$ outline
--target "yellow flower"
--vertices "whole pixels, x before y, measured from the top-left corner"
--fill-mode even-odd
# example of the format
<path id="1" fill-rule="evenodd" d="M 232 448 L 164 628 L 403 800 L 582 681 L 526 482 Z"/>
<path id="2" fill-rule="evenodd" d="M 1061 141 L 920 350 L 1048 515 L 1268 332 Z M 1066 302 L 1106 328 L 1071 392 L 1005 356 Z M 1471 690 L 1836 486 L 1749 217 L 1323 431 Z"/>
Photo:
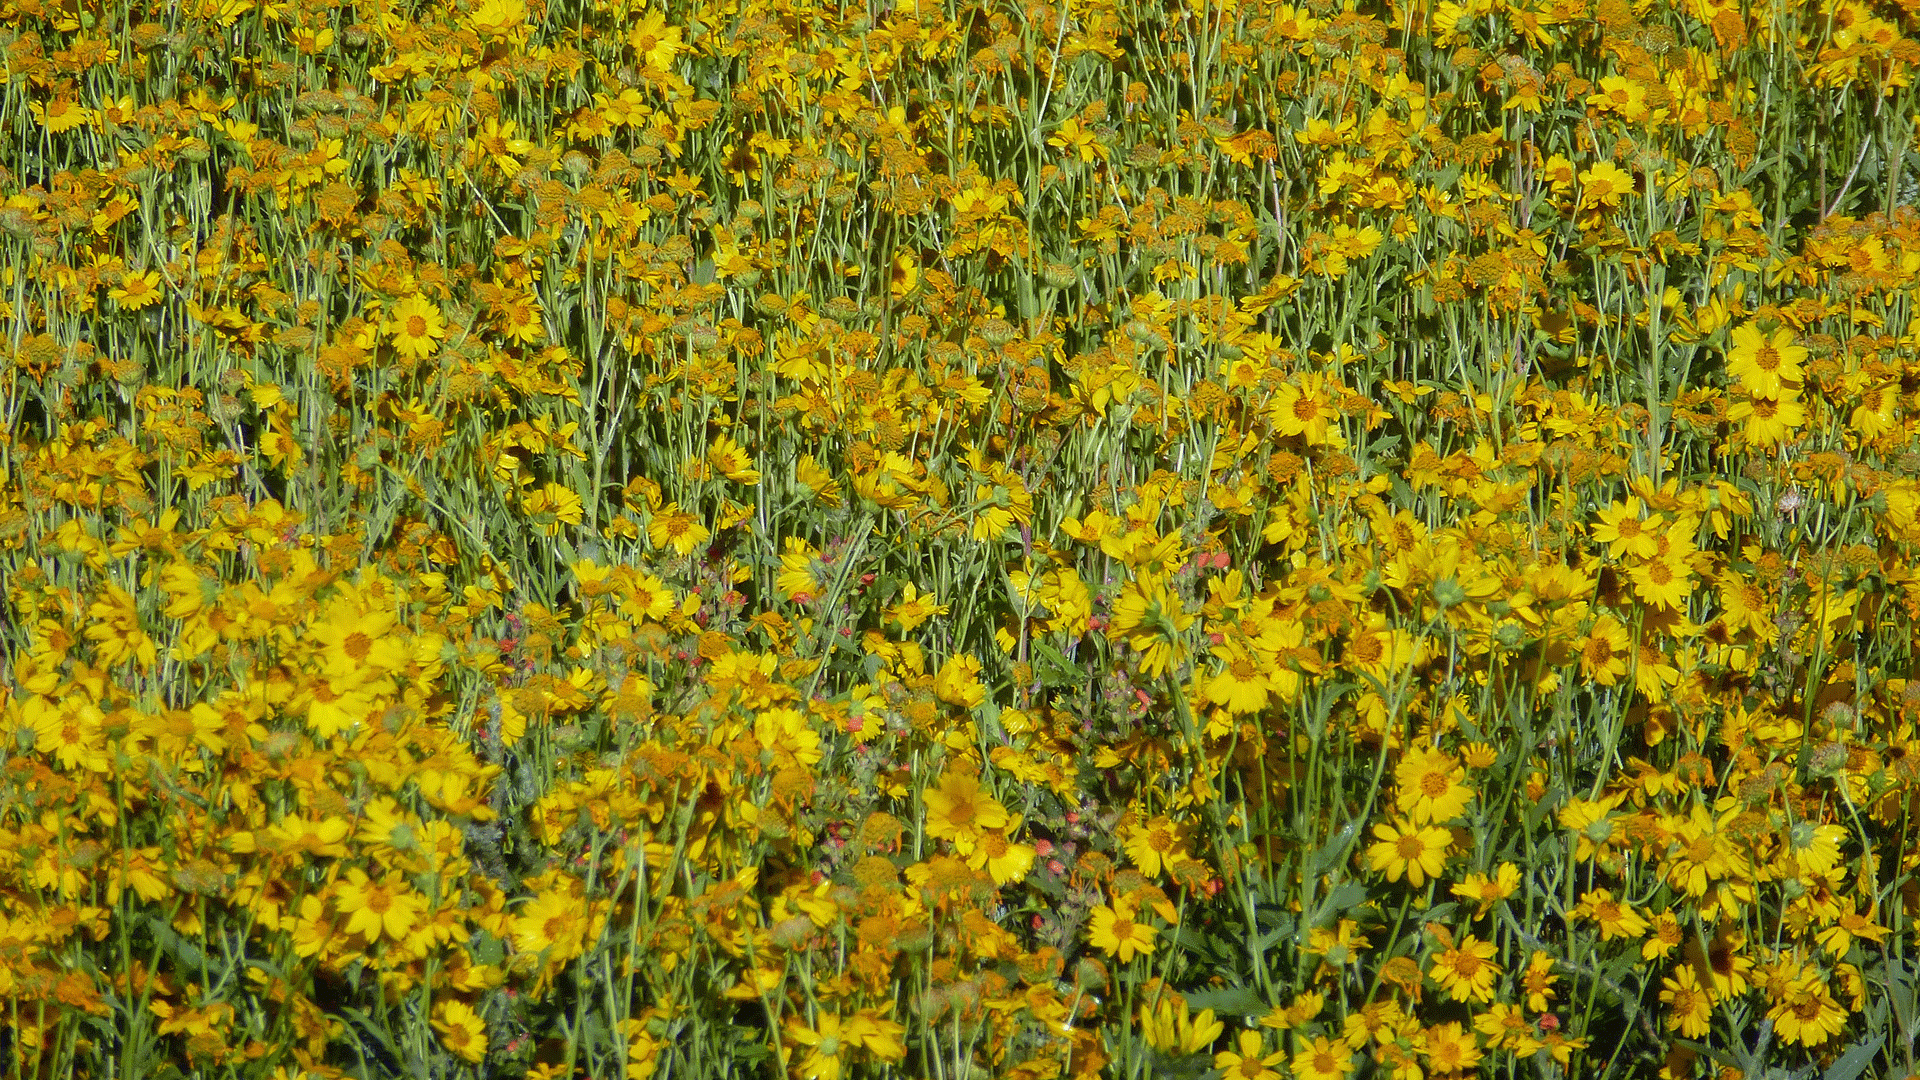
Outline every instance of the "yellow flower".
<path id="1" fill-rule="evenodd" d="M 1269 406 L 1270 417 L 1276 431 L 1285 436 L 1300 435 L 1310 447 L 1328 442 L 1330 426 L 1340 415 L 1318 375 L 1310 373 L 1304 376 L 1304 385 L 1284 384 L 1278 388 Z"/>
<path id="2" fill-rule="evenodd" d="M 665 70 L 671 65 L 678 54 L 687 48 L 683 41 L 681 28 L 667 26 L 663 15 L 657 11 L 648 11 L 628 32 L 627 41 L 650 69 Z"/>
<path id="3" fill-rule="evenodd" d="M 437 350 L 440 339 L 445 338 L 445 322 L 438 308 L 424 297 L 412 295 L 394 304 L 387 312 L 385 329 L 396 351 L 405 359 L 423 360 Z"/>
<path id="4" fill-rule="evenodd" d="M 648 540 L 656 547 L 670 547 L 680 555 L 687 555 L 710 538 L 711 533 L 694 515 L 682 511 L 676 502 L 670 504 L 652 514 L 647 527 Z"/>
<path id="5" fill-rule="evenodd" d="M 403 854 L 418 850 L 418 825 L 414 818 L 392 798 L 383 796 L 372 800 L 364 807 L 356 839 L 366 846 L 369 851 L 384 862 L 390 862 Z"/>
<path id="6" fill-rule="evenodd" d="M 796 1017 L 788 1021 L 788 1035 L 795 1042 L 809 1048 L 806 1057 L 798 1066 L 799 1075 L 805 1080 L 838 1080 L 846 1063 L 846 1056 L 857 1044 L 844 1029 L 838 1014 L 821 1013 L 813 1026 L 809 1028 Z"/>
<path id="7" fill-rule="evenodd" d="M 89 606 L 88 613 L 92 619 L 84 632 L 84 636 L 96 643 L 96 656 L 108 667 L 130 660 L 143 670 L 150 668 L 156 660 L 158 646 L 142 628 L 133 598 L 117 585 L 109 583 L 105 586 L 99 599 Z"/>
<path id="8" fill-rule="evenodd" d="M 546 952 L 549 962 L 558 963 L 570 960 L 584 951 L 589 927 L 581 900 L 564 891 L 548 891 L 534 898 L 512 921 L 512 938 L 517 948 L 523 952 L 536 954 Z"/>
<path id="9" fill-rule="evenodd" d="M 828 506 L 838 506 L 841 500 L 841 490 L 838 481 L 810 455 L 800 457 L 795 466 L 795 475 L 797 482 L 813 494 L 814 498 Z"/>
<path id="10" fill-rule="evenodd" d="M 467 1003 L 454 999 L 447 999 L 439 1003 L 434 1010 L 433 1026 L 440 1034 L 442 1043 L 454 1054 L 467 1062 L 476 1063 L 484 1059 L 487 1049 L 486 1026 L 477 1013 Z"/>
<path id="11" fill-rule="evenodd" d="M 867 1051 L 883 1061 L 898 1062 L 905 1057 L 905 1047 L 899 1038 L 906 1033 L 904 1025 L 882 1018 L 869 1009 L 858 1012 L 843 1024 L 843 1035 L 848 1039 L 856 1042 Z"/>
<path id="12" fill-rule="evenodd" d="M 48 133 L 60 133 L 93 123 L 95 112 L 80 105 L 71 98 L 61 97 L 45 104 L 30 101 L 27 108 L 33 117 Z"/>
<path id="13" fill-rule="evenodd" d="M 823 596 L 828 582 L 828 567 L 821 561 L 819 549 L 800 537 L 787 537 L 782 544 L 785 549 L 779 557 L 780 567 L 775 579 L 776 587 L 789 599 L 805 605 Z"/>
<path id="14" fill-rule="evenodd" d="M 1642 945 L 1641 952 L 1643 959 L 1651 960 L 1664 958 L 1683 942 L 1686 933 L 1676 916 L 1669 911 L 1656 914 L 1651 924 L 1652 933 Z"/>
<path id="15" fill-rule="evenodd" d="M 1452 894 L 1459 898 L 1479 902 L 1476 917 L 1483 916 L 1497 903 L 1511 897 L 1517 892 L 1520 880 L 1518 867 L 1510 862 L 1501 862 L 1492 876 L 1478 873 L 1469 873 L 1463 881 L 1450 887 Z"/>
<path id="16" fill-rule="evenodd" d="M 1107 158 L 1107 149 L 1098 142 L 1095 134 L 1081 127 L 1077 118 L 1069 116 L 1047 140 L 1048 144 L 1077 154 L 1083 162 L 1091 162 L 1098 158 Z"/>
<path id="17" fill-rule="evenodd" d="M 1609 889 L 1597 889 L 1585 893 L 1572 913 L 1577 917 L 1588 919 L 1598 923 L 1604 942 L 1619 938 L 1640 938 L 1646 931 L 1649 923 L 1624 900 L 1615 900 Z"/>
<path id="18" fill-rule="evenodd" d="M 959 854 L 970 855 L 985 830 L 1004 828 L 1009 823 L 1009 815 L 1004 806 L 982 790 L 977 777 L 966 772 L 948 772 L 941 777 L 938 787 L 926 789 L 923 797 L 927 812 L 926 831 L 933 838 L 951 840 Z"/>
<path id="19" fill-rule="evenodd" d="M 1157 574 L 1143 573 L 1135 580 L 1129 582 L 1113 607 L 1110 628 L 1115 635 L 1124 636 L 1129 644 L 1142 654 L 1141 671 L 1156 678 L 1186 655 L 1182 636 L 1194 621 L 1194 616 L 1185 611 L 1178 596 L 1170 591 L 1164 578 Z"/>
<path id="20" fill-rule="evenodd" d="M 756 485 L 760 482 L 761 474 L 759 470 L 752 468 L 752 459 L 742 447 L 729 436 L 723 434 L 714 438 L 707 450 L 707 461 L 719 472 L 729 480 L 749 486 Z"/>
<path id="21" fill-rule="evenodd" d="M 978 706 L 985 700 L 986 690 L 978 678 L 983 666 L 972 654 L 955 654 L 944 662 L 936 674 L 933 688 L 936 696 L 947 703 L 968 709 Z"/>
<path id="22" fill-rule="evenodd" d="M 1022 881 L 1030 871 L 1037 854 L 1035 847 L 1011 841 L 1002 830 L 988 829 L 981 832 L 972 854 L 966 857 L 967 865 L 975 870 L 986 868 L 997 887 Z"/>
<path id="23" fill-rule="evenodd" d="M 1665 1022 L 1668 1030 L 1677 1031 L 1686 1038 L 1697 1039 L 1708 1034 L 1712 1010 L 1712 999 L 1705 989 L 1701 987 L 1691 965 L 1682 963 L 1664 980 L 1658 998 L 1670 1007 Z"/>
<path id="24" fill-rule="evenodd" d="M 1744 423 L 1745 440 L 1752 446 L 1764 448 L 1776 446 L 1789 440 L 1795 431 L 1805 423 L 1806 413 L 1800 400 L 1795 394 L 1783 392 L 1780 396 L 1770 396 L 1757 393 L 1746 399 L 1737 401 L 1728 409 L 1728 419 L 1736 423 Z"/>
<path id="25" fill-rule="evenodd" d="M 1280 1074 L 1271 1067 L 1285 1059 L 1284 1050 L 1262 1056 L 1263 1044 L 1259 1031 L 1242 1029 L 1237 1035 L 1237 1051 L 1224 1051 L 1215 1055 L 1214 1065 L 1222 1074 L 1222 1080 L 1279 1080 Z"/>
<path id="26" fill-rule="evenodd" d="M 1593 540 L 1608 545 L 1608 557 L 1617 559 L 1628 555 L 1640 558 L 1652 557 L 1658 550 L 1658 538 L 1653 530 L 1658 521 L 1642 521 L 1641 516 L 1642 504 L 1638 498 L 1630 496 L 1624 503 L 1614 503 L 1599 512 L 1600 521 L 1592 529 L 1590 535 Z"/>
<path id="27" fill-rule="evenodd" d="M 1637 596 L 1644 602 L 1654 607 L 1677 609 L 1684 607 L 1692 591 L 1692 571 L 1678 559 L 1669 555 L 1650 558 L 1634 566 L 1629 572 Z"/>
<path id="28" fill-rule="evenodd" d="M 584 514 L 584 502 L 578 494 L 560 483 L 550 483 L 526 493 L 522 501 L 522 510 L 545 536 L 558 536 L 563 525 L 581 525 Z"/>
<path id="29" fill-rule="evenodd" d="M 1440 1075 L 1455 1075 L 1475 1070 L 1483 1056 L 1477 1045 L 1477 1040 L 1457 1022 L 1450 1022 L 1425 1030 L 1418 1041 L 1432 1071 Z"/>
<path id="30" fill-rule="evenodd" d="M 1612 686 L 1626 674 L 1629 651 L 1629 639 L 1626 629 L 1610 616 L 1601 615 L 1579 646 L 1579 661 L 1582 675 L 1601 686 Z"/>
<path id="31" fill-rule="evenodd" d="M 1793 344 L 1793 334 L 1787 329 L 1777 329 L 1769 336 L 1750 323 L 1732 330 L 1731 337 L 1733 347 L 1727 355 L 1727 372 L 1739 380 L 1741 387 L 1750 394 L 1778 398 L 1797 389 L 1802 379 L 1801 364 L 1810 353 L 1807 349 Z"/>
<path id="32" fill-rule="evenodd" d="M 1586 98 L 1586 103 L 1601 112 L 1612 112 L 1630 123 L 1635 123 L 1647 117 L 1649 112 L 1646 102 L 1647 91 L 1638 82 L 1623 76 L 1606 76 L 1601 79 L 1599 91 Z"/>
<path id="33" fill-rule="evenodd" d="M 1159 876 L 1164 868 L 1171 869 L 1175 864 L 1192 860 L 1186 851 L 1181 828 L 1164 816 L 1154 818 L 1144 823 L 1127 826 L 1123 848 L 1128 857 L 1150 878 Z"/>
<path id="34" fill-rule="evenodd" d="M 22 718 L 34 737 L 34 748 L 38 753 L 53 755 L 63 768 L 104 772 L 110 767 L 102 725 L 106 716 L 93 702 L 80 695 L 69 695 L 56 703 L 38 695 L 28 697 L 22 709 Z"/>
<path id="35" fill-rule="evenodd" d="M 1181 1056 L 1199 1053 L 1216 1039 L 1225 1028 L 1210 1008 L 1195 1016 L 1191 1014 L 1183 1000 L 1176 1001 L 1172 996 L 1162 996 L 1154 1010 L 1142 1004 L 1138 1015 L 1142 1031 L 1150 1045 L 1168 1055 Z"/>
<path id="36" fill-rule="evenodd" d="M 511 35 L 513 31 L 521 29 L 527 18 L 528 10 L 525 0 L 484 0 L 466 19 L 467 25 L 483 38 L 503 38 Z"/>
<path id="37" fill-rule="evenodd" d="M 415 893 L 399 873 L 391 873 L 377 883 L 357 867 L 347 871 L 347 880 L 336 885 L 335 908 L 348 917 L 344 929 L 348 934 L 357 934 L 372 942 L 384 936 L 393 940 L 402 940 L 427 913 L 426 899 Z"/>
<path id="38" fill-rule="evenodd" d="M 1808 970 L 1792 982 L 1766 1015 L 1783 1040 L 1809 1045 L 1820 1045 L 1847 1028 L 1847 1010 L 1836 1001 L 1818 970 Z"/>
<path id="39" fill-rule="evenodd" d="M 1429 973 L 1455 1001 L 1487 1002 L 1492 998 L 1494 980 L 1501 974 L 1502 968 L 1491 959 L 1498 953 L 1498 946 L 1492 942 L 1482 941 L 1468 934 L 1456 945 L 1446 949 L 1435 958 Z"/>
<path id="40" fill-rule="evenodd" d="M 1388 881 L 1398 881 L 1404 875 L 1412 886 L 1419 887 L 1430 877 L 1438 877 L 1444 867 L 1447 847 L 1451 838 L 1446 829 L 1431 827 L 1423 828 L 1403 819 L 1395 823 L 1375 825 L 1372 832 L 1379 839 L 1368 848 L 1368 857 L 1373 869 L 1385 873 Z"/>
<path id="41" fill-rule="evenodd" d="M 1134 920 L 1135 911 L 1132 905 L 1123 899 L 1116 899 L 1112 906 L 1100 905 L 1092 908 L 1089 930 L 1089 941 L 1094 947 L 1124 963 L 1129 962 L 1137 955 L 1150 955 L 1154 950 L 1155 931 L 1152 927 Z"/>
<path id="42" fill-rule="evenodd" d="M 392 671 L 406 666 L 410 659 L 409 651 L 403 639 L 393 631 L 398 621 L 391 611 L 359 611 L 351 603 L 340 602 L 331 606 L 324 620 L 312 625 L 308 635 L 321 646 L 319 658 L 323 673 L 329 677 L 356 680 L 376 676 L 382 671 Z"/>
<path id="43" fill-rule="evenodd" d="M 1464 783 L 1465 771 L 1451 755 L 1437 748 L 1427 748 L 1408 751 L 1396 767 L 1397 808 L 1418 825 L 1447 822 L 1461 816 L 1476 792 Z"/>
<path id="44" fill-rule="evenodd" d="M 1526 993 L 1526 1007 L 1535 1012 L 1545 1011 L 1558 994 L 1552 987 L 1559 977 L 1551 971 L 1553 962 L 1551 956 L 1543 951 L 1536 950 L 1531 956 L 1527 970 L 1521 975 L 1521 987 Z"/>
<path id="45" fill-rule="evenodd" d="M 1277 1006 L 1259 1019 L 1260 1026 L 1277 1030 L 1286 1030 L 1303 1025 L 1320 1015 L 1325 1005 L 1325 995 L 1319 992 L 1309 991 L 1296 994 L 1288 1006 Z"/>
<path id="46" fill-rule="evenodd" d="M 373 687 L 363 685 L 360 673 L 335 677 L 314 678 L 293 700 L 292 707 L 296 713 L 304 706 L 308 725 L 317 739 L 328 740 L 358 724 L 373 713 L 378 695 Z"/>
<path id="47" fill-rule="evenodd" d="M 1485 1037 L 1487 1046 L 1493 1049 L 1507 1049 L 1523 1059 L 1541 1047 L 1534 1025 L 1526 1019 L 1524 1012 L 1516 1006 L 1505 1003 L 1494 1003 L 1487 1012 L 1479 1014 L 1474 1021 L 1476 1030 Z"/>
<path id="48" fill-rule="evenodd" d="M 1383 681 L 1389 680 L 1394 674 L 1419 661 L 1423 652 L 1421 642 L 1404 628 L 1392 624 L 1380 612 L 1367 612 L 1361 625 L 1354 629 L 1343 651 L 1343 662 L 1354 669 Z"/>
<path id="49" fill-rule="evenodd" d="M 931 594 L 921 593 L 915 584 L 909 580 L 904 586 L 899 600 L 885 611 L 885 618 L 899 626 L 904 631 L 910 632 L 934 616 L 948 614 L 948 605 L 934 603 Z"/>
<path id="50" fill-rule="evenodd" d="M 161 277 L 156 271 L 130 272 L 123 277 L 121 284 L 108 290 L 108 297 L 117 302 L 122 310 L 137 311 L 156 303 L 162 298 Z"/>
<path id="51" fill-rule="evenodd" d="M 295 954 L 302 957 L 312 957 L 324 953 L 340 933 L 340 928 L 334 918 L 329 915 L 327 906 L 319 895 L 309 894 L 301 900 L 299 919 L 293 925 L 293 944 Z"/>
<path id="52" fill-rule="evenodd" d="M 1581 186 L 1580 209 L 1587 209 L 1617 206 L 1622 198 L 1635 192 L 1635 182 L 1633 176 L 1609 161 L 1601 161 L 1578 175 Z"/>
<path id="53" fill-rule="evenodd" d="M 1343 1080 L 1353 1069 L 1352 1054 L 1346 1043 L 1322 1036 L 1317 1036 L 1309 1040 L 1302 1040 L 1300 1048 L 1294 1055 L 1290 1064 L 1295 1080 Z"/>
<path id="54" fill-rule="evenodd" d="M 1669 883 L 1695 897 L 1704 895 L 1713 881 L 1729 876 L 1736 870 L 1721 828 L 1735 816 L 1731 810 L 1718 818 L 1703 806 L 1695 805 L 1686 818 L 1676 820 L 1668 830 L 1672 838 L 1667 866 Z"/>
<path id="55" fill-rule="evenodd" d="M 1268 673 L 1268 667 L 1244 641 L 1231 640 L 1211 650 L 1214 655 L 1225 662 L 1223 667 L 1206 678 L 1204 688 L 1207 700 L 1236 715 L 1256 713 L 1265 708 L 1276 685 Z"/>

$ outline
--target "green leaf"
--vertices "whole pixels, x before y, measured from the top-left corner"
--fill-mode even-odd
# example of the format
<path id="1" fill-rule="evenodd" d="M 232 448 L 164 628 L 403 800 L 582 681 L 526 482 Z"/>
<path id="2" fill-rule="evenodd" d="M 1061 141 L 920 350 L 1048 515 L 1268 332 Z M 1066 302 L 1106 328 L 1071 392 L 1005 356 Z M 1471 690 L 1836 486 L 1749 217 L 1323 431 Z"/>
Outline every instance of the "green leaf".
<path id="1" fill-rule="evenodd" d="M 1314 915 L 1308 925 L 1315 928 L 1324 926 L 1336 920 L 1339 916 L 1365 901 L 1368 894 L 1366 884 L 1356 881 L 1346 881 L 1332 889 L 1317 907 Z"/>
<path id="2" fill-rule="evenodd" d="M 146 917 L 150 928 L 161 948 L 183 968 L 203 969 L 212 966 L 210 958 L 203 950 L 177 933 L 166 920 L 151 914 Z"/>
<path id="3" fill-rule="evenodd" d="M 1308 871 L 1310 875 L 1317 876 L 1332 868 L 1334 864 L 1342 860 L 1359 828 L 1360 822 L 1356 819 L 1349 821 L 1325 844 L 1313 855 Z"/>
<path id="4" fill-rule="evenodd" d="M 1190 1011 L 1212 1010 L 1218 1015 L 1246 1017 L 1266 1014 L 1272 1006 L 1251 988 L 1243 987 L 1226 988 L 1185 993 L 1185 997 Z"/>
<path id="5" fill-rule="evenodd" d="M 1864 1072 L 1876 1057 L 1884 1039 L 1884 1032 L 1880 1032 L 1867 1039 L 1855 1044 L 1837 1058 L 1822 1074 L 1822 1080 L 1854 1080 Z"/>

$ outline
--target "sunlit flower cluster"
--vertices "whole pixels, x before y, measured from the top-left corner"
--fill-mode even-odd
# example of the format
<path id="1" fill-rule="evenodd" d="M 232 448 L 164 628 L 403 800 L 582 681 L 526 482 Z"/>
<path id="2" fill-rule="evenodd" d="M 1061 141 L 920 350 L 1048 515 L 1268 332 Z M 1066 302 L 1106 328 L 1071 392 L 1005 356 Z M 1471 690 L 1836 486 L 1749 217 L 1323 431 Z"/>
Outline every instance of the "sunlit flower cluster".
<path id="1" fill-rule="evenodd" d="M 640 0 L 199 0 L 157 5 L 0 3 L 10 125 L 0 157 L 0 365 L 0 1055 L 18 1076 L 1016 1078 L 1906 1075 L 1914 1073 L 1920 582 L 1920 174 L 1912 163 L 1920 13 L 1905 5 L 1511 0 L 833 5 Z"/>

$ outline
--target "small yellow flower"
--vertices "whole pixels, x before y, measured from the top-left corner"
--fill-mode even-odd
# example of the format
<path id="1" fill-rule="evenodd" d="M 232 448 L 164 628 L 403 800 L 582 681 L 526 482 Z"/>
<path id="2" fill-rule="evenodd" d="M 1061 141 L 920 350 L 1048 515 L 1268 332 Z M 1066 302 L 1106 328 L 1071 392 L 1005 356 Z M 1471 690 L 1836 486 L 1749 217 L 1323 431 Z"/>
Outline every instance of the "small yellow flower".
<path id="1" fill-rule="evenodd" d="M 412 360 L 421 360 L 433 354 L 446 333 L 445 322 L 438 308 L 424 297 L 412 295 L 394 304 L 387 312 L 385 329 L 395 349 L 402 357 Z"/>
<path id="2" fill-rule="evenodd" d="M 348 870 L 346 880 L 336 886 L 335 907 L 348 918 L 343 929 L 350 934 L 357 934 L 372 942 L 384 936 L 395 941 L 403 940 L 426 915 L 427 905 L 425 898 L 417 894 L 399 873 L 391 873 L 376 883 L 357 867 Z"/>
<path id="3" fill-rule="evenodd" d="M 1601 161 L 1591 168 L 1580 173 L 1579 180 L 1581 186 L 1580 209 L 1610 208 L 1618 205 L 1622 198 L 1632 195 L 1635 191 L 1634 177 L 1610 161 Z"/>
<path id="4" fill-rule="evenodd" d="M 942 775 L 938 787 L 927 789 L 924 794 L 927 836 L 951 840 L 959 854 L 970 855 L 985 830 L 999 829 L 1008 825 L 1010 818 L 1005 807 L 982 789 L 976 776 L 964 772 L 950 772 Z"/>
<path id="5" fill-rule="evenodd" d="M 162 298 L 161 277 L 156 271 L 130 272 L 123 277 L 121 284 L 108 290 L 108 297 L 116 302 L 122 310 L 137 311 L 158 302 Z"/>
<path id="6" fill-rule="evenodd" d="M 1492 998 L 1494 980 L 1501 974 L 1502 968 L 1492 959 L 1498 952 L 1498 947 L 1494 942 L 1481 941 L 1468 934 L 1458 944 L 1446 949 L 1436 956 L 1429 973 L 1455 1001 L 1487 1002 Z"/>
<path id="7" fill-rule="evenodd" d="M 484 0 L 465 20 L 468 26 L 484 39 L 506 38 L 525 25 L 528 12 L 525 0 Z"/>
<path id="8" fill-rule="evenodd" d="M 1404 875 L 1413 887 L 1423 886 L 1428 878 L 1438 877 L 1445 865 L 1446 850 L 1451 838 L 1446 828 L 1422 827 L 1403 819 L 1393 824 L 1374 825 L 1373 832 L 1378 840 L 1368 848 L 1368 857 L 1373 869 L 1385 873 L 1388 881 L 1398 881 Z"/>
<path id="9" fill-rule="evenodd" d="M 694 515 L 681 510 L 677 503 L 670 503 L 653 514 L 647 526 L 647 533 L 650 543 L 656 547 L 670 547 L 680 555 L 687 555 L 710 538 L 711 533 Z"/>
<path id="10" fill-rule="evenodd" d="M 530 492 L 523 498 L 522 509 L 545 536 L 558 536 L 563 525 L 580 525 L 583 519 L 584 503 L 580 496 L 565 486 L 557 483 L 549 483 Z"/>
<path id="11" fill-rule="evenodd" d="M 1474 789 L 1464 783 L 1465 771 L 1453 756 L 1437 748 L 1415 749 L 1406 753 L 1395 769 L 1397 809 L 1409 815 L 1415 824 L 1422 825 L 1448 822 L 1462 815 L 1475 795 Z"/>
<path id="12" fill-rule="evenodd" d="M 433 1027 L 440 1033 L 441 1041 L 453 1054 L 470 1063 L 477 1063 L 484 1058 L 487 1050 L 486 1025 L 475 1011 L 464 1002 L 450 998 L 438 1004 L 434 1011 Z"/>
<path id="13" fill-rule="evenodd" d="M 627 40 L 650 69 L 667 70 L 678 54 L 688 48 L 683 40 L 681 28 L 668 26 L 663 15 L 658 10 L 646 12 L 629 30 Z"/>
<path id="14" fill-rule="evenodd" d="M 1068 117 L 1047 140 L 1048 144 L 1077 155 L 1084 163 L 1107 158 L 1108 150 L 1098 142 L 1096 134 L 1083 128 L 1076 117 Z"/>
<path id="15" fill-rule="evenodd" d="M 1768 336 L 1751 323 L 1734 329 L 1731 333 L 1732 348 L 1727 355 L 1727 370 L 1749 394 L 1778 398 L 1799 387 L 1802 379 L 1801 364 L 1810 353 L 1806 348 L 1794 345 L 1792 332 L 1782 327 Z"/>
<path id="16" fill-rule="evenodd" d="M 1302 1040 L 1290 1063 L 1293 1076 L 1299 1080 L 1344 1080 L 1353 1070 L 1352 1054 L 1346 1043 L 1323 1036 L 1316 1036 L 1309 1040 Z"/>
<path id="17" fill-rule="evenodd" d="M 1237 1051 L 1224 1051 L 1215 1055 L 1214 1067 L 1222 1073 L 1223 1080 L 1279 1080 L 1280 1074 L 1271 1067 L 1285 1060 L 1284 1050 L 1262 1056 L 1263 1044 L 1260 1032 L 1253 1030 L 1242 1030 L 1237 1035 Z"/>
<path id="18" fill-rule="evenodd" d="M 1150 926 L 1134 920 L 1135 910 L 1131 904 L 1122 899 L 1117 899 L 1112 906 L 1100 905 L 1092 908 L 1089 929 L 1089 942 L 1096 948 L 1123 963 L 1130 962 L 1135 956 L 1153 954 L 1156 931 Z"/>

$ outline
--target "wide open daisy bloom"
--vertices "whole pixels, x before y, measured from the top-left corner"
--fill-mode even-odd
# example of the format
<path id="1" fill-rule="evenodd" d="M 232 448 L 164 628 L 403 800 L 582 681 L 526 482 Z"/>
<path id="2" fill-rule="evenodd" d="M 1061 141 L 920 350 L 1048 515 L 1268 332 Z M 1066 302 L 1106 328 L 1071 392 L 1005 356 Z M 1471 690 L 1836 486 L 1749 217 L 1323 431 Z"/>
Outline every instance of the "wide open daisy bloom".
<path id="1" fill-rule="evenodd" d="M 1405 818 L 1393 824 L 1374 825 L 1373 833 L 1379 839 L 1368 848 L 1368 859 L 1373 869 L 1384 873 L 1389 881 L 1399 881 L 1403 875 L 1416 888 L 1424 885 L 1428 878 L 1438 877 L 1444 867 L 1446 850 L 1451 837 L 1446 829 L 1418 826 Z"/>
<path id="2" fill-rule="evenodd" d="M 966 773 L 950 772 L 942 777 L 938 787 L 928 789 L 924 794 L 927 811 L 927 834 L 934 838 L 951 840 L 962 855 L 970 854 L 985 830 L 1003 828 L 1010 819 L 1005 807 L 982 789 L 977 777 Z"/>
<path id="3" fill-rule="evenodd" d="M 1465 770 L 1452 755 L 1436 748 L 1410 750 L 1395 768 L 1396 806 L 1418 825 L 1449 822 L 1463 814 L 1475 795 L 1474 789 L 1464 783 Z"/>
<path id="4" fill-rule="evenodd" d="M 437 306 L 423 297 L 416 295 L 405 298 L 394 305 L 387 311 L 386 330 L 395 349 L 402 357 L 411 360 L 421 360 L 433 354 L 446 334 L 446 324 Z"/>
<path id="5" fill-rule="evenodd" d="M 1113 906 L 1098 905 L 1091 910 L 1089 940 L 1092 945 L 1123 963 L 1131 961 L 1136 955 L 1148 955 L 1154 951 L 1155 928 L 1134 920 L 1135 911 L 1132 905 L 1122 900 L 1116 900 Z"/>
<path id="6" fill-rule="evenodd" d="M 1742 388 L 1752 394 L 1778 398 L 1786 391 L 1797 389 L 1802 380 L 1801 365 L 1808 355 L 1808 349 L 1793 344 L 1794 336 L 1788 329 L 1777 329 L 1769 336 L 1753 325 L 1747 324 L 1731 331 L 1733 347 L 1727 355 L 1727 372 L 1738 380 Z"/>

